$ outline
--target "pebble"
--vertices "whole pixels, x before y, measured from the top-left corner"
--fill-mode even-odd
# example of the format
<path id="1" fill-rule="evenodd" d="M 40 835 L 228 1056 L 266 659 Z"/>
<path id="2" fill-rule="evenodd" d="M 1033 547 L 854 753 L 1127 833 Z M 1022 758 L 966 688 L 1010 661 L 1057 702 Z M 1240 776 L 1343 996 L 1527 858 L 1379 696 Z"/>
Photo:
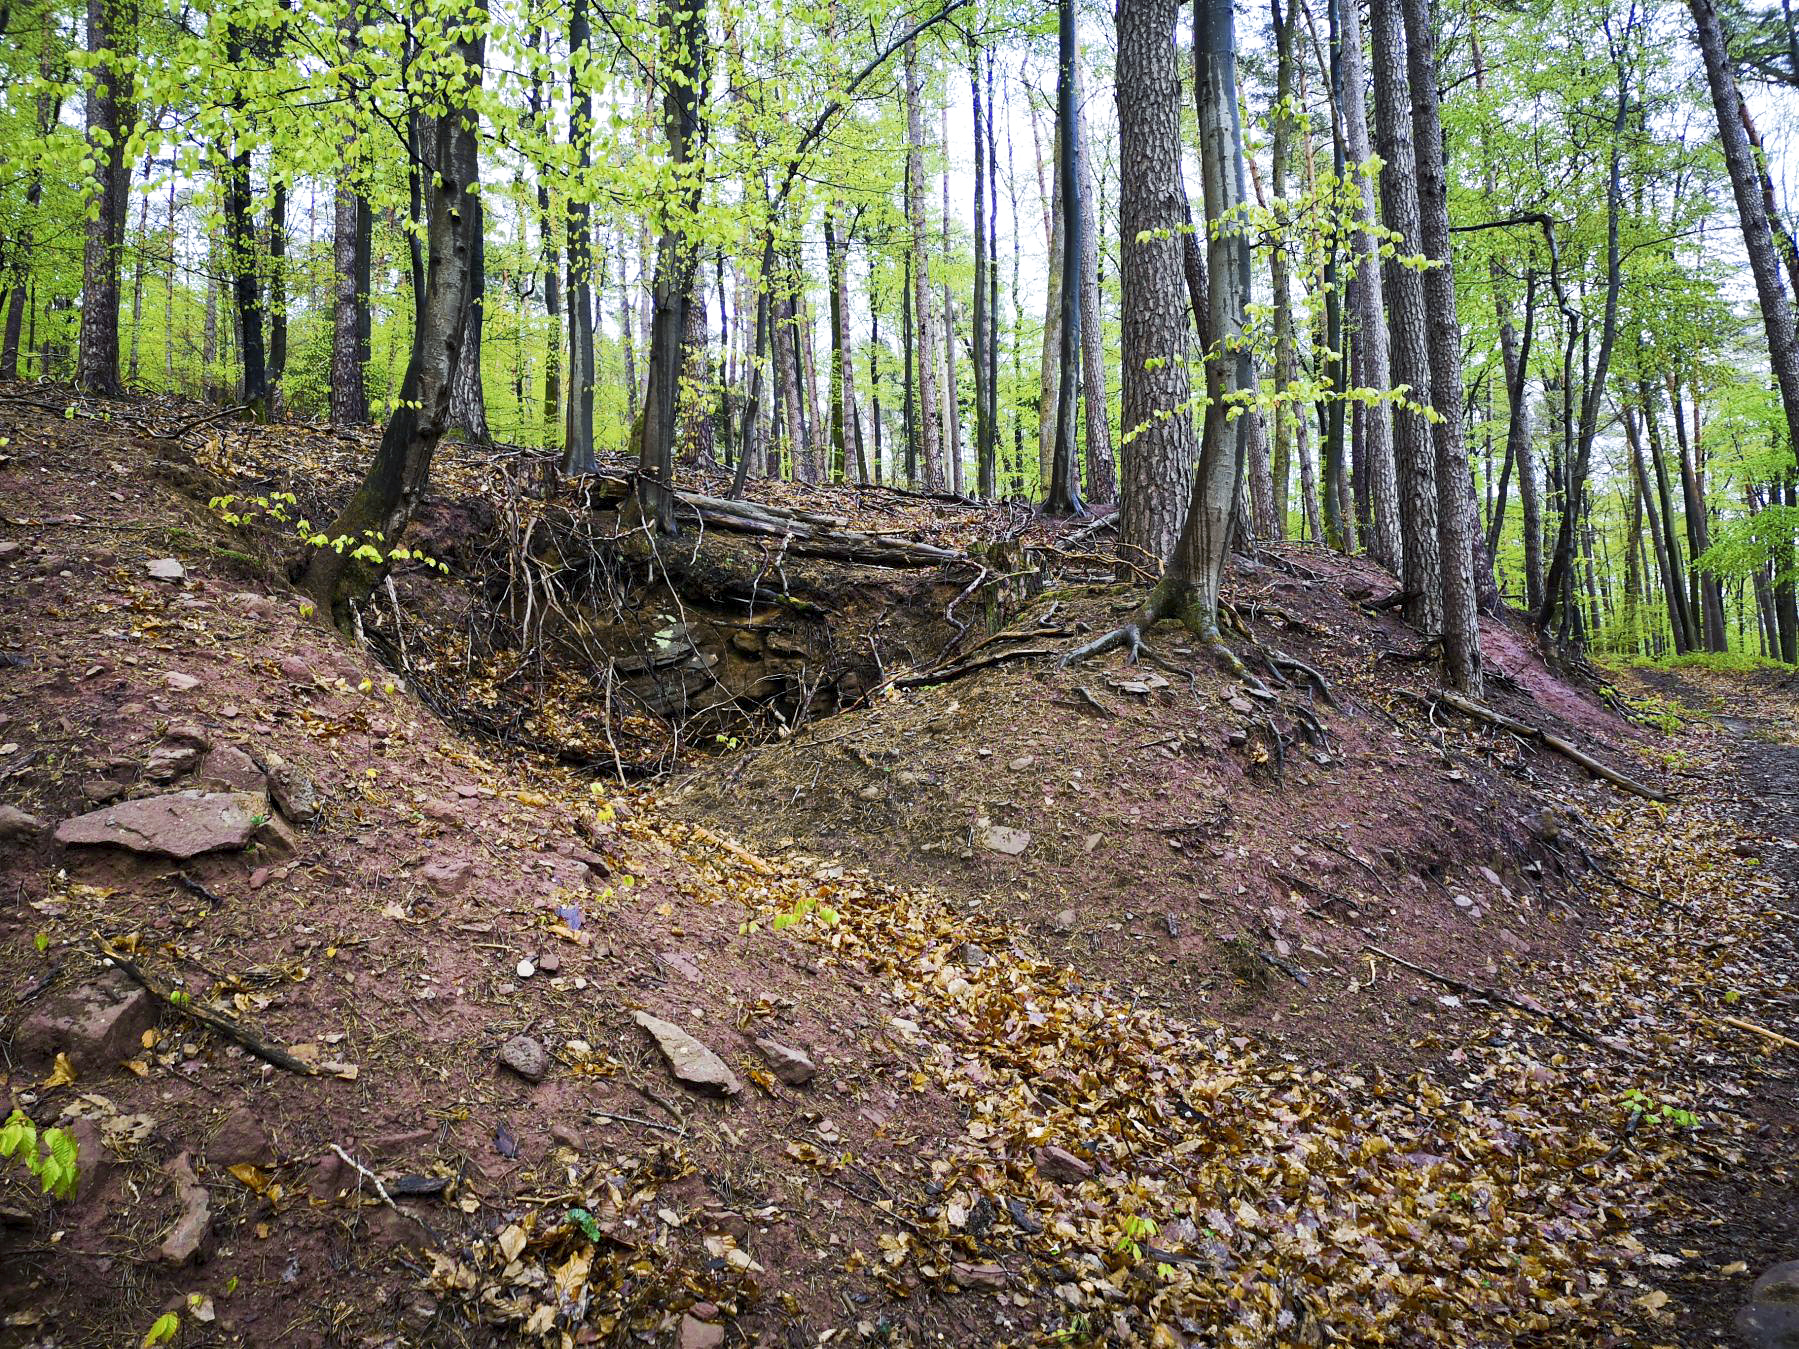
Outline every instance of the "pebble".
<path id="1" fill-rule="evenodd" d="M 525 1080 L 534 1084 L 542 1081 L 548 1069 L 548 1054 L 542 1044 L 529 1036 L 519 1035 L 507 1041 L 501 1048 L 498 1055 L 499 1063 Z"/>
<path id="2" fill-rule="evenodd" d="M 185 568 L 176 558 L 163 558 L 148 562 L 145 567 L 146 574 L 153 579 L 169 582 L 179 582 L 185 579 L 187 574 Z"/>

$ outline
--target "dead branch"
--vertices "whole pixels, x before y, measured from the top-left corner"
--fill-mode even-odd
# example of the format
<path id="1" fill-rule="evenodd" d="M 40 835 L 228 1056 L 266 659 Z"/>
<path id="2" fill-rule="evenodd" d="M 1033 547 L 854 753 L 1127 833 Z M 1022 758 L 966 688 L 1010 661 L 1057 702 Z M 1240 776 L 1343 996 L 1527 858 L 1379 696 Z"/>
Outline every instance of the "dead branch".
<path id="1" fill-rule="evenodd" d="M 1598 777 L 1626 791 L 1655 802 L 1664 802 L 1670 799 L 1667 793 L 1640 783 L 1603 764 L 1562 737 L 1507 716 L 1451 690 L 1444 690 L 1439 695 L 1439 701 L 1472 718 L 1486 722 L 1536 742 L 1563 755 Z"/>
<path id="2" fill-rule="evenodd" d="M 1052 656 L 1056 654 L 1052 649 L 1037 647 L 1022 647 L 995 652 L 945 668 L 897 677 L 892 682 L 893 686 L 905 688 L 944 683 L 985 668 L 1019 659 Z"/>
<path id="3" fill-rule="evenodd" d="M 296 1058 L 285 1051 L 266 1044 L 230 1018 L 209 1011 L 196 1004 L 189 995 L 176 996 L 158 984 L 131 960 L 96 935 L 96 940 L 99 951 L 156 999 L 185 1016 L 225 1036 L 259 1059 L 299 1075 L 314 1077 L 322 1075 L 319 1069 Z"/>

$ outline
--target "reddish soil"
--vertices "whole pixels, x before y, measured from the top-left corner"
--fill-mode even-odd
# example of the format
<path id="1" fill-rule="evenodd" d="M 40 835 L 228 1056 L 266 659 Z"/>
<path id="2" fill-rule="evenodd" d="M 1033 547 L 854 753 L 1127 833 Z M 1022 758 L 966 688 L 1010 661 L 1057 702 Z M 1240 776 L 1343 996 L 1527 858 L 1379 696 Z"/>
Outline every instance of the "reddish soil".
<path id="1" fill-rule="evenodd" d="M 665 794 L 625 790 L 445 725 L 382 665 L 306 617 L 273 558 L 204 509 L 225 481 L 153 432 L 193 412 L 87 404 L 70 420 L 26 405 L 64 394 L 17 386 L 0 403 L 0 803 L 53 822 L 123 796 L 193 786 L 191 769 L 149 782 L 158 751 L 197 741 L 284 760 L 318 787 L 318 818 L 185 863 L 60 844 L 24 825 L 0 854 L 0 1044 L 7 1102 L 82 1140 L 80 1192 L 52 1202 L 0 1169 L 0 1344 L 133 1344 L 168 1310 L 187 1344 L 741 1343 L 1717 1343 L 1753 1275 L 1792 1241 L 1793 1060 L 1714 1022 L 1726 1010 L 1793 1035 L 1791 972 L 1792 810 L 1764 810 L 1751 788 L 1791 780 L 1793 732 L 1767 687 L 1758 728 L 1697 721 L 1670 736 L 1622 722 L 1596 694 L 1551 672 L 1515 628 L 1488 625 L 1489 701 L 1651 784 L 1742 784 L 1721 816 L 1630 801 L 1564 760 L 1435 705 L 1415 633 L 1360 605 L 1392 586 L 1373 566 L 1296 548 L 1237 571 L 1229 595 L 1258 638 L 1319 668 L 1339 707 L 1299 680 L 1261 699 L 1166 628 L 1153 635 L 1162 664 L 1008 662 L 942 683 L 882 692 L 785 740 L 700 760 Z M 278 1069 L 164 1004 L 124 1044 L 32 1029 L 83 998 L 128 1002 L 132 984 L 104 965 L 96 940 L 319 1074 Z M 641 1009 L 682 1025 L 727 1061 L 743 1090 L 723 1101 L 680 1086 L 633 1017 Z M 1128 612 L 1129 591 L 1071 584 L 1008 618 L 1062 646 Z M 305 464 L 318 435 L 232 431 L 212 455 Z M 182 1157 L 206 1196 L 202 1241 L 179 1262 L 162 1251 L 184 1207 Z M 764 1035 L 810 1054 L 817 1080 L 788 1086 L 752 1045 Z M 1619 1105 L 1634 1087 L 1703 1115 L 1688 1134 Z M 540 1085 L 498 1066 L 500 1046 L 523 1034 L 549 1051 Z M 151 579 L 145 564 L 174 556 L 185 579 Z M 1617 890 L 1592 864 L 1677 903 Z"/>

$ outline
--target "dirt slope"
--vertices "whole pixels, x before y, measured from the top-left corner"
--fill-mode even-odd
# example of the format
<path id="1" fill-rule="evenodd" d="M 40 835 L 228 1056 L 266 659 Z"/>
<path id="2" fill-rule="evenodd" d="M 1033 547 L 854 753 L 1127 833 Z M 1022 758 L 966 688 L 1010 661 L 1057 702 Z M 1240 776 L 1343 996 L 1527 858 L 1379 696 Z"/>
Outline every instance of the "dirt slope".
<path id="1" fill-rule="evenodd" d="M 1791 1031 L 1790 872 L 1769 873 L 1769 818 L 1682 798 L 1669 810 L 1591 785 L 1563 762 L 1386 689 L 1425 690 L 1402 627 L 1353 608 L 1376 574 L 1312 556 L 1240 578 L 1233 595 L 1257 632 L 1324 671 L 1340 709 L 1294 686 L 1266 704 L 1164 642 L 1182 673 L 1015 663 L 887 696 L 773 747 L 707 765 L 724 784 L 673 799 L 619 790 L 446 729 L 383 667 L 308 621 L 275 570 L 203 510 L 215 485 L 152 435 L 179 415 L 85 404 L 72 420 L 2 401 L 0 803 L 13 809 L 0 873 L 0 1030 L 8 1102 L 82 1140 L 81 1191 L 56 1202 L 0 1178 L 0 1336 L 15 1344 L 134 1344 L 164 1310 L 180 1313 L 183 1344 L 790 1343 L 1713 1343 L 1778 1233 L 1708 1222 L 1721 1203 L 1790 1202 L 1793 1057 L 1721 1015 Z M 279 787 L 250 845 L 174 860 L 54 841 L 47 826 L 96 806 L 220 783 L 259 792 L 259 774 Z M 1562 728 L 1638 776 L 1730 773 L 1736 733 L 1700 717 L 1664 737 L 1628 729 L 1495 631 L 1505 710 Z M 740 1090 L 722 1098 L 677 1083 L 637 1012 L 672 1021 L 715 1050 Z M 1105 622 L 1129 597 L 1097 588 L 1044 597 L 1051 628 Z M 272 1066 L 183 1010 L 211 1010 L 313 1073 Z M 98 956 L 96 935 L 181 1000 L 156 1005 Z M 818 1075 L 792 1085 L 757 1038 L 806 1053 Z M 540 1084 L 498 1061 L 517 1036 L 544 1052 Z M 1654 898 L 1599 880 L 1579 852 L 1613 844 L 1595 860 Z M 147 564 L 174 557 L 185 578 L 156 580 Z M 1325 733 L 1311 746 L 1292 734 L 1309 713 Z M 1367 945 L 1465 984 L 1420 977 Z M 534 1077 L 530 1045 L 506 1053 Z"/>

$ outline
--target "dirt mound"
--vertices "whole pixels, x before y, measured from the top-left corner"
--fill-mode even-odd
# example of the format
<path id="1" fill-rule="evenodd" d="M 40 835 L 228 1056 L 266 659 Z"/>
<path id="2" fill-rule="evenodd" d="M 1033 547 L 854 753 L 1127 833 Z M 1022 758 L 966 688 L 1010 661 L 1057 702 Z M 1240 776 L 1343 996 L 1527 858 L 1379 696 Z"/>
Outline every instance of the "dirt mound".
<path id="1" fill-rule="evenodd" d="M 1386 592 L 1370 568 L 1304 554 L 1238 574 L 1232 596 L 1249 626 L 1328 682 L 1338 708 L 1294 664 L 1264 699 L 1164 637 L 1163 666 L 1075 668 L 1024 655 L 1110 622 L 1131 596 L 1082 581 L 905 666 L 883 661 L 889 689 L 780 743 L 709 762 L 734 777 L 671 802 L 453 728 L 413 695 L 413 681 L 305 618 L 277 563 L 206 513 L 217 470 L 167 457 L 126 405 L 43 419 L 2 402 L 0 649 L 0 1037 L 9 1105 L 78 1139 L 83 1175 L 74 1198 L 47 1199 L 0 1170 L 0 1320 L 17 1343 L 133 1344 L 167 1311 L 196 1339 L 265 1344 L 916 1343 L 1697 1343 L 1726 1320 L 1775 1239 L 1709 1219 L 1790 1199 L 1794 1074 L 1773 1034 L 1791 1034 L 1789 884 L 1757 815 L 1637 801 L 1520 741 L 1436 707 L 1403 625 L 1353 606 Z M 51 838 L 54 823 L 120 802 L 213 786 L 267 797 L 252 843 L 172 860 Z M 1572 685 L 1562 705 L 1501 685 L 1493 701 L 1644 777 L 1725 773 L 1734 732 L 1632 733 Z M 224 437 L 264 465 L 336 439 L 289 428 Z M 932 609 L 967 583 L 924 579 Z M 1515 684 L 1551 678 L 1506 653 Z"/>

